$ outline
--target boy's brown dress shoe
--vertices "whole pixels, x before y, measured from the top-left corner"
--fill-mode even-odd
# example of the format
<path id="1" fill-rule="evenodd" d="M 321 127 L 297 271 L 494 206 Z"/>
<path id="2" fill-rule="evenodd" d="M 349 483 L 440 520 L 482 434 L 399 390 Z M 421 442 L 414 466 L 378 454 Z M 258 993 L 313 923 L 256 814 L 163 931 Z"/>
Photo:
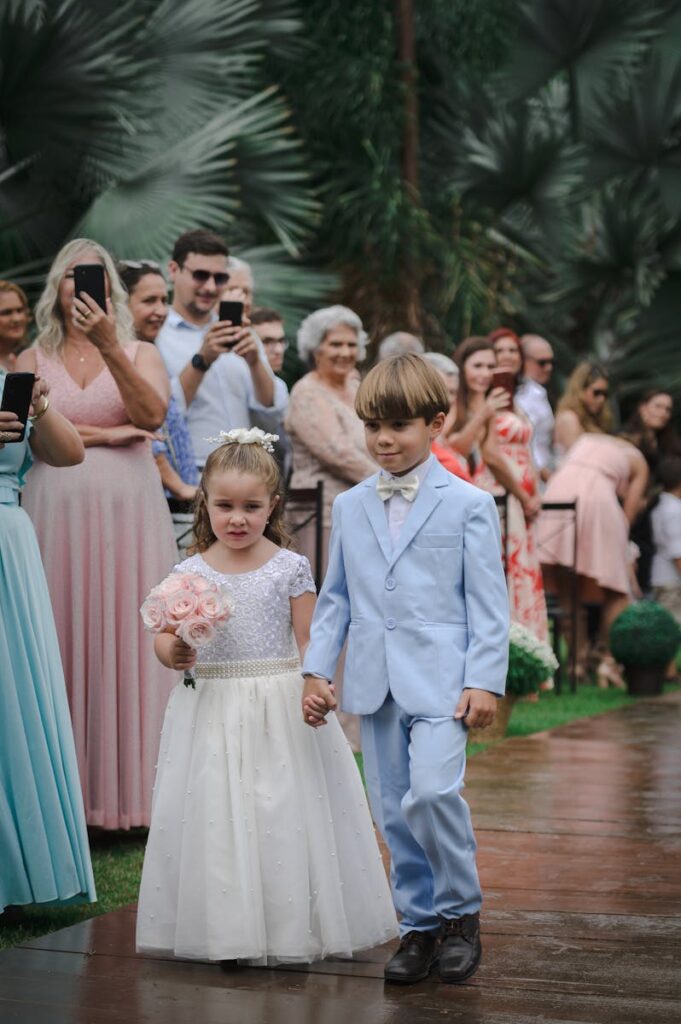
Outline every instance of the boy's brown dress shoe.
<path id="1" fill-rule="evenodd" d="M 440 934 L 439 963 L 439 973 L 441 981 L 448 983 L 461 983 L 474 974 L 480 963 L 482 951 L 481 947 L 479 923 L 479 913 L 452 919 L 442 919 L 442 926 Z"/>
<path id="2" fill-rule="evenodd" d="M 409 984 L 424 980 L 429 974 L 438 957 L 438 932 L 427 932 L 414 930 L 405 934 L 401 939 L 398 950 L 385 967 L 384 976 L 386 981 L 396 983 Z"/>

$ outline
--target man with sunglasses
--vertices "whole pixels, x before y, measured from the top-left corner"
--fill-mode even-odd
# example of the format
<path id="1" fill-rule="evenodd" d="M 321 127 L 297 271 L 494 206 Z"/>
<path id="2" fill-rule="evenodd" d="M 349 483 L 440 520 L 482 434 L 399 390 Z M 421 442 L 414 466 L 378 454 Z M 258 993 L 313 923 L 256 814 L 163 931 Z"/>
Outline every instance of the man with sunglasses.
<path id="1" fill-rule="evenodd" d="M 229 280 L 228 249 L 222 238 L 208 230 L 198 229 L 182 234 L 175 243 L 168 270 L 173 287 L 173 301 L 166 321 L 158 336 L 157 345 L 170 375 L 173 393 L 184 410 L 199 469 L 203 465 L 213 446 L 205 439 L 223 430 L 250 426 L 252 410 L 275 412 L 279 395 L 275 390 L 274 377 L 258 337 L 247 325 L 237 326 L 218 321 L 215 307 Z"/>
<path id="2" fill-rule="evenodd" d="M 555 420 L 546 387 L 551 377 L 554 363 L 554 353 L 550 343 L 537 334 L 526 334 L 520 338 L 524 357 L 524 378 L 516 393 L 515 400 L 519 408 L 525 413 L 533 428 L 531 450 L 541 481 L 546 482 L 551 474 L 553 466 L 553 436 Z"/>

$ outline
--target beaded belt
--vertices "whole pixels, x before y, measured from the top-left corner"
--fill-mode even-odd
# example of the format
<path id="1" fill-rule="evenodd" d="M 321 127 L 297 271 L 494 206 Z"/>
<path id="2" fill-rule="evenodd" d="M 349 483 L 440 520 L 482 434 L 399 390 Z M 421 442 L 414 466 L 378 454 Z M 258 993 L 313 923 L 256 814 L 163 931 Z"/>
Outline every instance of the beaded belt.
<path id="1" fill-rule="evenodd" d="M 198 664 L 193 667 L 192 672 L 197 678 L 224 678 L 247 677 L 270 675 L 290 671 L 301 671 L 300 658 L 293 657 L 286 659 L 260 659 L 236 662 Z"/>

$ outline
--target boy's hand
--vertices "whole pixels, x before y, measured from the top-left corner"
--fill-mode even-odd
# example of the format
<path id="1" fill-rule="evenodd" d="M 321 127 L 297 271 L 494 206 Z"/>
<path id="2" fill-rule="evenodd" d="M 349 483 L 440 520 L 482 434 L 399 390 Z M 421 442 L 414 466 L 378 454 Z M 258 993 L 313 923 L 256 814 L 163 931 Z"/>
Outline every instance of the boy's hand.
<path id="1" fill-rule="evenodd" d="M 318 677 L 306 676 L 304 685 L 302 699 L 303 718 L 306 723 L 315 728 L 326 724 L 325 718 L 329 711 L 335 710 L 337 704 L 332 685 L 326 680 Z"/>
<path id="2" fill-rule="evenodd" d="M 492 693 L 483 689 L 465 688 L 457 705 L 454 716 L 455 720 L 464 720 L 464 724 L 469 728 L 485 728 L 492 724 L 496 715 L 497 705 L 497 697 Z"/>

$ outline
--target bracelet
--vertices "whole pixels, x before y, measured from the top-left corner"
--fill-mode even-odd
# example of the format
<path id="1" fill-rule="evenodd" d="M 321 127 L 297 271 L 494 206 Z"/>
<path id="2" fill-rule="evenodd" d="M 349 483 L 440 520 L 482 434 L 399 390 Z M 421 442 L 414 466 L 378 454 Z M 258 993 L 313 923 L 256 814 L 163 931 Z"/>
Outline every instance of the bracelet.
<path id="1" fill-rule="evenodd" d="M 43 404 L 41 408 L 34 416 L 30 418 L 33 425 L 37 422 L 44 416 L 47 411 L 49 407 L 49 396 L 43 396 Z"/>

